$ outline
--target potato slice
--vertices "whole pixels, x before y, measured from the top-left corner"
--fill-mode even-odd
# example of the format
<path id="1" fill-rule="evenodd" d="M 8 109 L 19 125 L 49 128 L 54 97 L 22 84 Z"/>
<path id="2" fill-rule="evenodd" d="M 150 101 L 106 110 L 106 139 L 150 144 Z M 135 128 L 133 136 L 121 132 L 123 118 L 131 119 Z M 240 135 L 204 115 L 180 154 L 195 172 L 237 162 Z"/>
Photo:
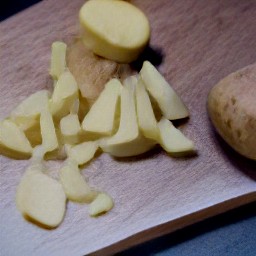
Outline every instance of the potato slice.
<path id="1" fill-rule="evenodd" d="M 65 72 L 61 74 L 58 81 L 57 82 L 53 92 L 51 100 L 49 102 L 50 110 L 52 114 L 55 118 L 60 119 L 66 115 L 69 114 L 75 101 L 78 99 L 78 87 L 76 82 L 73 76 L 69 71 L 65 71 Z"/>
<path id="2" fill-rule="evenodd" d="M 17 188 L 16 201 L 18 208 L 24 216 L 29 218 L 36 222 L 51 228 L 57 227 L 62 221 L 65 213 L 66 201 L 66 197 L 62 187 L 60 183 L 48 176 L 43 173 L 40 169 L 36 169 L 36 166 L 32 166 L 34 167 L 28 169 L 23 176 L 20 183 Z"/>
<path id="3" fill-rule="evenodd" d="M 98 194 L 94 201 L 90 204 L 89 208 L 89 212 L 90 216 L 94 216 L 94 217 L 101 214 L 105 213 L 112 209 L 114 205 L 114 203 L 112 199 L 108 194 L 104 193 L 99 193 L 101 194 Z"/>
<path id="4" fill-rule="evenodd" d="M 141 70 L 140 74 L 145 85 L 150 94 L 156 101 L 163 114 L 167 119 L 172 120 L 188 117 L 189 113 L 187 108 L 173 89 L 168 83 L 165 79 L 149 61 L 145 61 Z"/>
<path id="5" fill-rule="evenodd" d="M 58 149 L 59 145 L 57 137 L 53 120 L 51 113 L 48 111 L 44 111 L 41 113 L 40 120 L 40 124 L 42 140 L 42 144 L 45 149 L 45 153 L 48 152 L 54 151 L 54 150 Z"/>
<path id="6" fill-rule="evenodd" d="M 118 102 L 122 86 L 119 80 L 113 79 L 106 84 L 105 89 L 101 93 L 95 103 L 94 103 L 82 122 L 82 127 L 84 131 L 98 134 L 104 136 L 111 135 L 114 129 L 116 115 Z"/>
<path id="7" fill-rule="evenodd" d="M 96 197 L 97 193 L 96 191 L 91 190 L 91 189 L 81 174 L 79 169 L 77 163 L 76 163 L 72 161 L 69 161 L 61 168 L 60 173 L 60 180 L 63 187 L 66 195 L 69 200 L 81 203 L 90 203 Z"/>
<path id="8" fill-rule="evenodd" d="M 139 128 L 144 136 L 151 139 L 158 141 L 159 139 L 159 131 L 153 109 L 150 100 L 149 96 L 145 88 L 143 80 L 139 77 L 138 83 L 136 87 L 136 106 L 138 122 Z"/>
<path id="9" fill-rule="evenodd" d="M 99 142 L 97 141 L 87 141 L 89 142 L 85 142 L 75 145 L 76 146 L 71 146 L 67 148 L 67 153 L 68 157 L 80 165 L 82 165 L 90 161 L 94 156 L 96 152 L 99 147 Z"/>
<path id="10" fill-rule="evenodd" d="M 67 46 L 66 44 L 62 42 L 57 41 L 53 43 L 51 49 L 52 47 L 51 57 L 50 74 L 54 80 L 55 80 L 59 79 L 60 75 L 65 72 L 66 66 L 66 52 Z"/>
<path id="11" fill-rule="evenodd" d="M 148 20 L 144 14 L 137 8 L 128 2 L 122 1 L 112 1 L 98 0 L 96 1 L 92 0 L 85 3 L 81 9 L 79 14 L 80 22 L 82 26 L 84 34 L 83 41 L 86 47 L 87 47 L 97 54 L 108 59 L 118 61 L 116 62 L 128 63 L 136 60 L 147 44 L 150 36 L 150 29 Z"/>
<path id="12" fill-rule="evenodd" d="M 9 120 L 4 120 L 0 122 L 0 153 L 9 157 L 17 159 L 29 158 L 31 156 L 32 150 L 30 143 L 26 137 L 24 133 L 16 124 Z"/>
<path id="13" fill-rule="evenodd" d="M 81 129 L 80 123 L 77 114 L 69 114 L 61 119 L 60 124 L 61 135 L 63 136 L 64 142 L 65 143 L 71 144 L 75 144 L 79 142 L 79 136 Z"/>
<path id="14" fill-rule="evenodd" d="M 133 156 L 144 153 L 152 148 L 156 143 L 152 140 L 148 139 L 144 137 L 140 134 L 138 125 L 137 120 L 135 104 L 135 94 L 134 92 L 137 81 L 137 79 L 135 76 L 131 76 L 124 81 L 125 86 L 123 88 L 121 92 L 121 110 L 120 123 L 119 128 L 116 134 L 109 138 L 105 138 L 101 140 L 100 145 L 103 151 L 108 153 L 114 156 L 120 157 L 124 157 Z"/>
<path id="15" fill-rule="evenodd" d="M 190 154 L 195 151 L 194 144 L 192 141 L 184 136 L 181 131 L 174 127 L 172 123 L 167 119 L 163 117 L 159 122 L 158 125 L 160 133 L 160 141 L 159 141 L 161 145 L 165 150 L 166 151 L 174 156 L 183 156 L 189 154 Z"/>
<path id="16" fill-rule="evenodd" d="M 10 115 L 13 120 L 17 118 L 25 118 L 25 117 L 29 118 L 38 116 L 40 113 L 48 108 L 48 104 L 49 96 L 50 94 L 48 90 L 41 90 L 32 94 L 21 102 L 11 113 Z"/>

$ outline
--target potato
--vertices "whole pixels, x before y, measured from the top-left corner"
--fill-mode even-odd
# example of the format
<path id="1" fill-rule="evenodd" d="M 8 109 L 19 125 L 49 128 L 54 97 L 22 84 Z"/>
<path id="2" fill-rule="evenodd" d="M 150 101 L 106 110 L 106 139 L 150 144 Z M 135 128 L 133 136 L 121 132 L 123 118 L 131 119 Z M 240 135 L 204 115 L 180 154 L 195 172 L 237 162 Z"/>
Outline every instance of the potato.
<path id="1" fill-rule="evenodd" d="M 87 141 L 82 143 L 81 143 L 74 146 L 67 146 L 67 153 L 68 157 L 74 161 L 79 165 L 82 165 L 90 161 L 94 156 L 96 152 L 99 147 L 99 142 L 97 141 Z"/>
<path id="2" fill-rule="evenodd" d="M 104 136 L 111 135 L 113 132 L 115 125 L 115 120 L 120 96 L 121 88 L 122 90 L 122 85 L 118 79 L 112 79 L 106 84 L 105 89 L 101 93 L 85 117 L 82 123 L 82 127 L 84 131 L 97 134 Z"/>
<path id="3" fill-rule="evenodd" d="M 126 79 L 125 84 L 121 92 L 121 109 L 120 122 L 118 130 L 116 134 L 111 137 L 101 140 L 100 146 L 103 151 L 117 157 L 125 157 L 138 155 L 144 153 L 154 147 L 154 145 L 157 143 L 152 140 L 148 139 L 141 135 L 139 129 L 137 119 L 135 101 L 135 90 L 137 79 L 135 76 L 133 76 Z"/>
<path id="4" fill-rule="evenodd" d="M 158 125 L 159 130 L 160 134 L 160 138 L 159 142 L 160 144 L 164 149 L 164 150 L 174 156 L 184 156 L 188 154 L 190 154 L 195 151 L 194 144 L 194 143 L 183 135 L 181 131 L 174 127 L 172 123 L 167 119 L 163 117 L 159 122 Z"/>
<path id="5" fill-rule="evenodd" d="M 49 102 L 49 107 L 51 112 L 55 119 L 59 120 L 60 119 L 66 115 L 69 114 L 74 104 L 78 98 L 79 97 L 78 90 L 77 82 L 73 76 L 69 71 L 65 71 L 65 72 L 61 74 L 54 88 L 54 90 L 51 98 Z"/>
<path id="6" fill-rule="evenodd" d="M 42 140 L 42 144 L 45 150 L 45 154 L 47 152 L 50 152 L 58 149 L 59 145 L 57 136 L 56 132 L 55 127 L 52 116 L 50 112 L 46 110 L 41 113 L 40 120 L 40 124 Z"/>
<path id="7" fill-rule="evenodd" d="M 78 116 L 77 114 L 69 114 L 61 119 L 60 124 L 61 136 L 63 137 L 64 143 L 73 144 L 75 144 L 79 142 L 79 137 L 81 130 L 81 128 Z"/>
<path id="8" fill-rule="evenodd" d="M 32 220 L 51 228 L 57 227 L 62 221 L 65 213 L 66 207 L 66 197 L 62 187 L 60 183 L 45 174 L 40 170 L 40 166 L 34 165 L 27 170 L 23 176 L 20 183 L 17 188 L 16 201 L 17 207 L 25 217 L 29 217 Z"/>
<path id="9" fill-rule="evenodd" d="M 91 0 L 85 3 L 80 10 L 79 15 L 80 22 L 83 30 L 83 41 L 86 47 L 98 55 L 106 58 L 112 60 L 123 63 L 129 63 L 137 59 L 140 53 L 143 51 L 149 40 L 150 32 L 149 22 L 143 12 L 128 2 L 122 1 Z"/>
<path id="10" fill-rule="evenodd" d="M 143 135 L 147 138 L 149 138 L 158 141 L 159 139 L 159 131 L 153 109 L 150 100 L 149 96 L 145 88 L 144 83 L 140 77 L 139 79 L 136 88 L 136 106 L 138 122 L 139 127 Z"/>
<path id="11" fill-rule="evenodd" d="M 54 80 L 55 80 L 59 79 L 60 75 L 65 72 L 66 66 L 66 52 L 67 46 L 65 43 L 56 41 L 52 45 L 51 61 L 50 70 L 50 74 Z"/>
<path id="12" fill-rule="evenodd" d="M 112 209 L 114 205 L 114 203 L 112 199 L 108 194 L 104 193 L 99 193 L 101 194 L 98 194 L 94 201 L 90 204 L 89 208 L 89 212 L 90 216 L 94 216 L 94 217 L 101 214 L 105 213 Z"/>
<path id="13" fill-rule="evenodd" d="M 82 175 L 81 174 L 77 164 L 71 160 L 68 160 L 61 169 L 60 172 L 60 180 L 63 187 L 66 195 L 69 200 L 81 203 L 90 203 L 97 196 L 97 192 L 93 191 L 89 186 Z"/>
<path id="14" fill-rule="evenodd" d="M 161 74 L 157 70 L 149 61 L 145 61 L 142 68 L 140 72 L 141 77 L 144 83 L 146 88 L 150 94 L 156 101 L 163 114 L 167 119 L 172 120 L 188 117 L 189 113 L 187 108 L 174 90 Z"/>
<path id="15" fill-rule="evenodd" d="M 24 133 L 16 124 L 9 120 L 4 120 L 0 122 L 0 150 L 1 154 L 17 159 L 29 158 L 31 156 L 32 152 L 32 148 L 30 143 L 26 137 Z"/>
<path id="16" fill-rule="evenodd" d="M 208 96 L 208 112 L 211 120 L 217 131 L 222 137 L 232 148 L 245 157 L 256 160 L 256 106 L 255 102 L 256 96 L 256 67 L 255 64 L 246 67 L 231 74 L 226 77 L 213 87 Z"/>

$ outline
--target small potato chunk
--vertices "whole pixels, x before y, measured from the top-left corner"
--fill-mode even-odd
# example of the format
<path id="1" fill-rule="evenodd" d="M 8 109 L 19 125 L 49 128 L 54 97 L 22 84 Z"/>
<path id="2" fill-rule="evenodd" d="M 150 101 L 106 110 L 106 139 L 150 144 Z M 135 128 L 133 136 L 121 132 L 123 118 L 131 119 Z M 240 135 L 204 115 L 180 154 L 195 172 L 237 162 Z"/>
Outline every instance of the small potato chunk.
<path id="1" fill-rule="evenodd" d="M 51 49 L 52 47 L 51 57 L 50 74 L 54 80 L 55 80 L 59 79 L 60 75 L 65 72 L 66 66 L 66 52 L 67 46 L 66 44 L 62 42 L 57 41 L 53 43 Z"/>
<path id="2" fill-rule="evenodd" d="M 153 109 L 150 100 L 149 96 L 145 88 L 144 83 L 141 78 L 139 78 L 138 83 L 136 87 L 136 106 L 138 122 L 139 128 L 144 136 L 151 139 L 159 141 L 159 131 Z"/>
<path id="3" fill-rule="evenodd" d="M 140 10 L 130 3 L 123 1 L 112 1 L 98 0 L 96 1 L 92 0 L 85 3 L 81 9 L 79 15 L 80 22 L 84 32 L 83 41 L 86 47 L 90 49 L 97 54 L 108 59 L 123 63 L 128 63 L 136 60 L 147 44 L 150 36 L 150 28 L 149 23 L 145 15 Z"/>
<path id="4" fill-rule="evenodd" d="M 89 203 L 96 197 L 97 193 L 97 192 L 93 191 L 86 182 L 84 178 L 81 174 L 79 169 L 77 163 L 74 162 L 69 160 L 61 169 L 60 172 L 60 178 L 61 184 L 62 184 L 66 195 L 69 200 L 81 203 Z"/>
<path id="5" fill-rule="evenodd" d="M 84 142 L 71 147 L 67 149 L 67 151 L 68 157 L 80 165 L 82 165 L 90 161 L 94 156 L 99 146 L 99 142 L 97 141 L 87 141 L 89 142 Z"/>
<path id="6" fill-rule="evenodd" d="M 193 152 L 194 152 L 194 143 L 183 135 L 181 131 L 174 127 L 172 123 L 167 119 L 163 118 L 159 121 L 158 125 L 160 133 L 160 141 L 159 141 L 161 145 L 165 150 L 167 152 L 173 155 L 174 156 L 184 156 Z"/>
<path id="7" fill-rule="evenodd" d="M 69 114 L 61 119 L 60 124 L 61 135 L 63 136 L 64 142 L 64 143 L 71 144 L 75 144 L 79 142 L 79 136 L 81 129 L 80 123 L 77 114 Z"/>
<path id="8" fill-rule="evenodd" d="M 66 115 L 69 114 L 74 104 L 74 103 L 78 98 L 78 87 L 76 81 L 73 76 L 69 71 L 65 71 L 65 72 L 61 74 L 58 81 L 57 82 L 53 92 L 52 97 L 49 102 L 49 104 L 50 110 L 52 114 L 56 119 L 60 119 Z"/>
<path id="9" fill-rule="evenodd" d="M 82 124 L 83 130 L 87 132 L 93 133 L 104 136 L 111 135 L 114 129 L 115 125 L 115 121 L 118 103 L 120 97 L 120 93 L 122 88 L 122 85 L 118 79 L 112 79 L 105 85 L 105 89 L 101 93 L 85 117 Z"/>
<path id="10" fill-rule="evenodd" d="M 66 205 L 66 197 L 62 187 L 60 183 L 35 168 L 27 170 L 21 180 L 20 184 L 18 185 L 16 197 L 17 206 L 24 216 L 29 218 L 33 220 L 50 228 L 54 228 L 58 226 L 62 221 L 64 217 Z"/>
<path id="11" fill-rule="evenodd" d="M 51 113 L 48 111 L 44 111 L 41 113 L 40 120 L 40 124 L 42 140 L 42 144 L 45 149 L 45 153 L 48 152 L 54 151 L 54 150 L 58 149 L 59 145 L 57 137 L 53 120 Z"/>
<path id="12" fill-rule="evenodd" d="M 32 152 L 32 148 L 30 143 L 26 137 L 24 133 L 16 124 L 9 120 L 4 120 L 0 122 L 0 153 L 7 156 L 15 159 L 19 159 L 28 158 L 31 156 Z"/>
<path id="13" fill-rule="evenodd" d="M 155 99 L 158 105 L 162 112 L 163 116 L 170 120 L 180 119 L 190 116 L 187 108 L 173 89 L 170 85 L 165 79 L 149 61 L 145 61 L 142 68 L 140 72 L 141 77 L 144 82 L 146 88 L 154 99 Z"/>
<path id="14" fill-rule="evenodd" d="M 114 205 L 114 203 L 112 199 L 108 194 L 104 193 L 100 193 L 90 205 L 89 208 L 89 214 L 94 217 L 101 214 L 105 213 L 112 209 Z"/>
<path id="15" fill-rule="evenodd" d="M 254 64 L 230 74 L 213 87 L 208 96 L 208 112 L 211 120 L 217 131 L 222 137 L 235 151 L 248 158 L 256 160 L 256 82 L 256 65 Z"/>

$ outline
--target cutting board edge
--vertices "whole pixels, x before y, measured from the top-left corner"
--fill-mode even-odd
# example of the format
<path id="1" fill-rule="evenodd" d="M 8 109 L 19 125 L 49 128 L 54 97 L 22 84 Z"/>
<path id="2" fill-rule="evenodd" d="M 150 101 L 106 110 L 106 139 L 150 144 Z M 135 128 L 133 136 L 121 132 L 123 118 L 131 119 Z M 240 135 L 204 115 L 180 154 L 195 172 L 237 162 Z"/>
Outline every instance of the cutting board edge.
<path id="1" fill-rule="evenodd" d="M 108 246 L 90 253 L 86 255 L 101 256 L 112 255 L 122 251 L 138 245 L 151 240 L 174 232 L 178 230 L 191 225 L 207 219 L 229 211 L 234 209 L 256 201 L 256 191 L 255 191 L 233 198 L 200 210 L 170 221 L 158 225 L 148 229 L 144 230 Z"/>

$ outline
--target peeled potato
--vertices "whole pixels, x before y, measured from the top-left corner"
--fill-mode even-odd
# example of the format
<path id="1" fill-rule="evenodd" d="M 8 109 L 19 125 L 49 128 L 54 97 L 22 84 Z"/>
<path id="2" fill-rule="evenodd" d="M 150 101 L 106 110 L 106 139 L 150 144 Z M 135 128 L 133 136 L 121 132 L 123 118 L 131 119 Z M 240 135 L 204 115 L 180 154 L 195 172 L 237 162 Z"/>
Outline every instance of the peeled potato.
<path id="1" fill-rule="evenodd" d="M 218 84 L 213 87 L 208 97 L 208 111 L 212 122 L 218 132 L 229 145 L 239 153 L 248 158 L 256 160 L 256 106 L 255 102 L 256 96 L 256 65 L 253 64 L 235 72 L 222 79 Z"/>
<path id="2" fill-rule="evenodd" d="M 60 173 L 60 180 L 63 186 L 65 192 L 68 199 L 76 202 L 85 203 L 89 203 L 94 199 L 97 194 L 95 191 L 91 190 L 91 189 L 81 174 L 79 169 L 77 163 L 73 162 L 74 161 L 69 161 L 61 168 Z"/>
<path id="3" fill-rule="evenodd" d="M 0 122 L 0 150 L 1 154 L 17 159 L 28 158 L 30 157 L 32 152 L 32 148 L 30 143 L 26 137 L 24 133 L 16 124 L 9 120 L 4 120 Z"/>
<path id="4" fill-rule="evenodd" d="M 194 151 L 194 143 L 184 135 L 181 131 L 174 127 L 172 123 L 167 119 L 163 117 L 159 122 L 158 125 L 159 130 L 160 134 L 160 144 L 165 150 L 167 152 L 173 155 L 174 156 L 182 156 L 193 153 Z"/>
<path id="5" fill-rule="evenodd" d="M 107 212 L 113 208 L 114 204 L 112 199 L 108 194 L 104 193 L 100 193 L 90 205 L 89 208 L 89 212 L 90 216 L 96 216 Z"/>
<path id="6" fill-rule="evenodd" d="M 167 119 L 172 120 L 188 117 L 189 113 L 187 108 L 174 90 L 161 74 L 158 71 L 149 61 L 145 61 L 142 68 L 140 72 L 141 77 L 144 83 L 146 88 L 150 94 L 156 101 L 163 114 Z"/>
<path id="7" fill-rule="evenodd" d="M 49 177 L 40 170 L 34 168 L 28 170 L 24 175 L 17 189 L 16 201 L 18 208 L 22 213 L 26 218 L 26 216 L 39 223 L 51 228 L 57 227 L 62 221 L 65 213 L 66 201 L 66 197 L 62 187 L 60 183 L 53 179 Z"/>
<path id="8" fill-rule="evenodd" d="M 108 59 L 123 63 L 129 63 L 136 60 L 147 44 L 150 36 L 150 29 L 148 20 L 142 11 L 141 11 L 133 5 L 124 1 L 120 1 L 90 0 L 84 4 L 80 10 L 79 17 L 81 25 L 83 29 L 83 41 L 85 45 L 95 53 Z"/>

